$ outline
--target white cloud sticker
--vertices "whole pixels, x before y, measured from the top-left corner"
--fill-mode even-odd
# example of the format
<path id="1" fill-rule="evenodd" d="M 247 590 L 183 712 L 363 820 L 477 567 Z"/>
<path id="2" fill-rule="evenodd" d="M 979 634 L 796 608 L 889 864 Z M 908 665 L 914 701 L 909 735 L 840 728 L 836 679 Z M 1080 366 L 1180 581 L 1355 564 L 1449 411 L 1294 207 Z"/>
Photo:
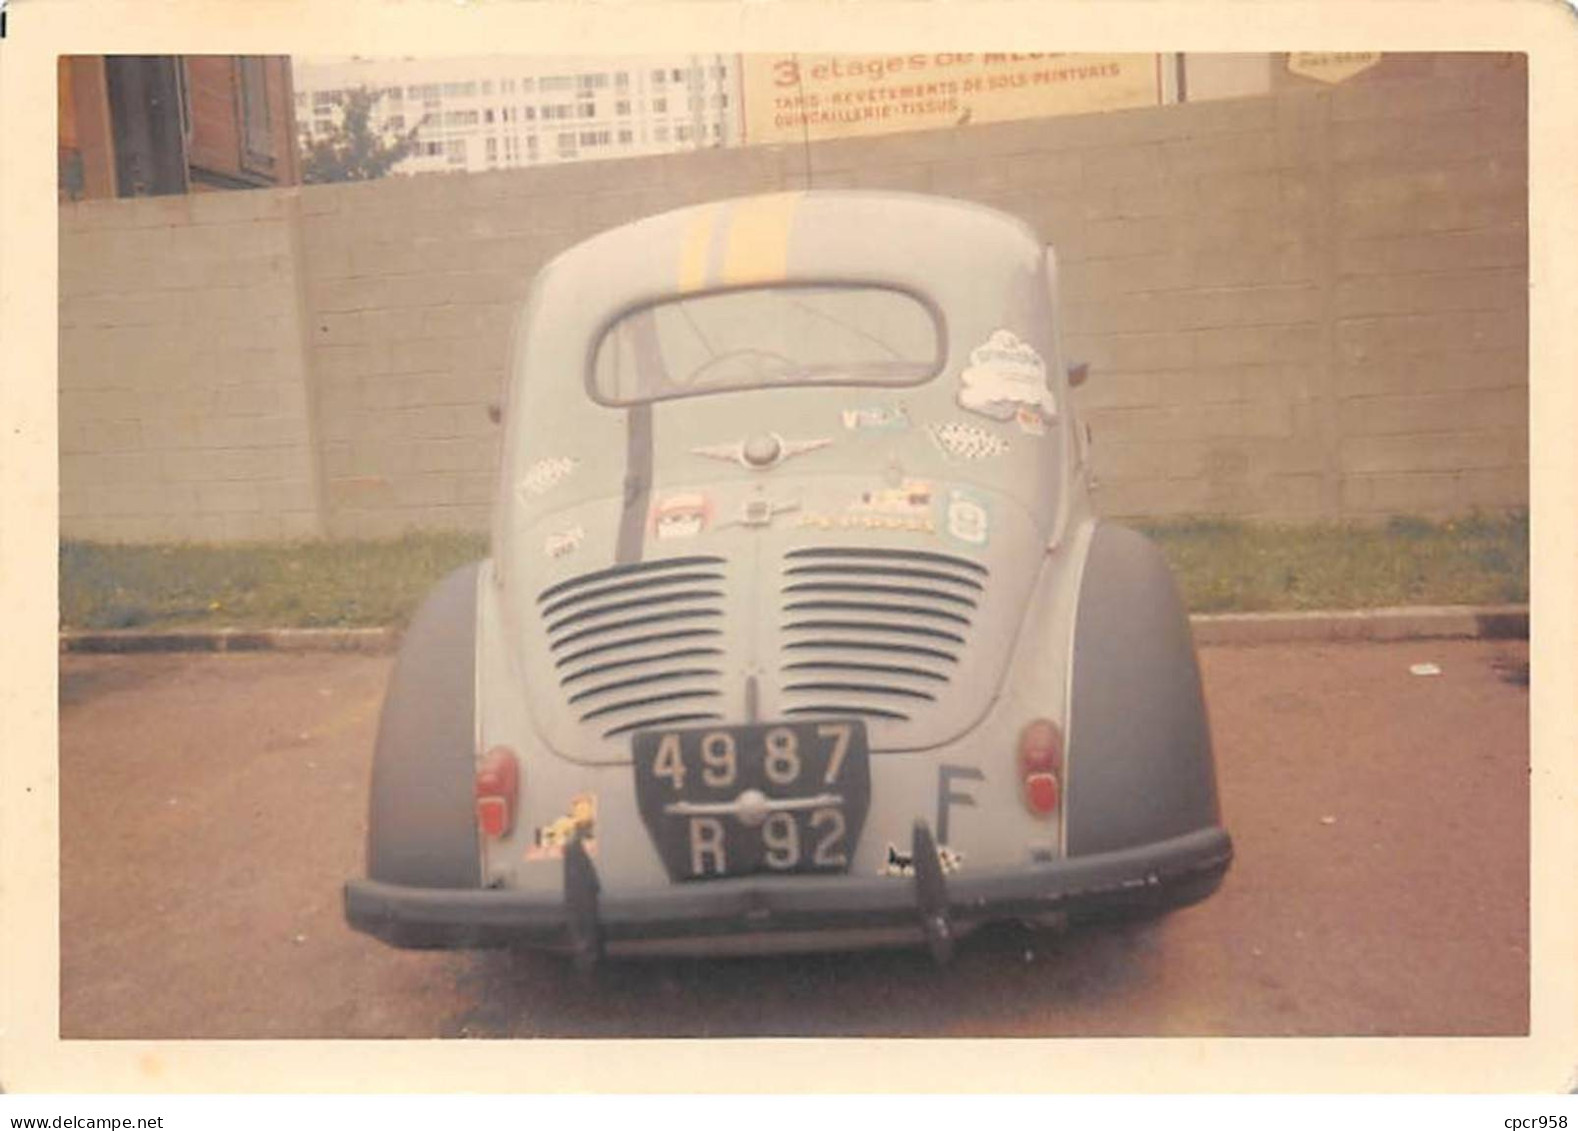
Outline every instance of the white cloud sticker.
<path id="1" fill-rule="evenodd" d="M 1055 402 L 1047 385 L 1045 364 L 1034 348 L 1022 341 L 1011 331 L 1001 329 L 994 332 L 987 341 L 972 351 L 969 366 L 961 373 L 958 402 L 963 408 L 1000 421 L 1012 419 L 1021 407 L 1037 409 L 1044 418 L 1057 415 Z"/>

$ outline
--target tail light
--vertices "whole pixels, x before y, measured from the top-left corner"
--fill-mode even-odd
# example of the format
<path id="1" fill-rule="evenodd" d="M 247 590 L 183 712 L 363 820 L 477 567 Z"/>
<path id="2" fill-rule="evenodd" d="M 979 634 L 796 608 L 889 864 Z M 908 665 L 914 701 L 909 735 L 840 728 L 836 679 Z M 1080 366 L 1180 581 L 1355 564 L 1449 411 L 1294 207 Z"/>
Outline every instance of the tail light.
<path id="1" fill-rule="evenodd" d="M 1063 739 L 1057 724 L 1048 719 L 1037 719 L 1026 725 L 1020 735 L 1017 763 L 1024 803 L 1033 816 L 1048 817 L 1057 810 L 1061 792 L 1061 777 L 1063 769 Z"/>
<path id="2" fill-rule="evenodd" d="M 509 835 L 514 826 L 519 784 L 519 769 L 516 755 L 508 747 L 498 746 L 490 749 L 478 763 L 475 780 L 476 819 L 479 828 L 486 837 L 501 838 Z"/>

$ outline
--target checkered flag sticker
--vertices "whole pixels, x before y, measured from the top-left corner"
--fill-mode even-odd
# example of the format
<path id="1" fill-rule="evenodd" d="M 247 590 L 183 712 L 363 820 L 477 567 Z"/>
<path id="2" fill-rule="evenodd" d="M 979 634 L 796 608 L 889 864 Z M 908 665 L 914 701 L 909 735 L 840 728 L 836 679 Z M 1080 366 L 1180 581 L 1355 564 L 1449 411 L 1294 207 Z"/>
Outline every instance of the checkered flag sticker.
<path id="1" fill-rule="evenodd" d="M 929 430 L 934 441 L 948 456 L 968 460 L 978 460 L 1000 456 L 1010 448 L 1007 441 L 981 427 L 967 423 L 955 421 L 939 425 L 932 425 Z"/>

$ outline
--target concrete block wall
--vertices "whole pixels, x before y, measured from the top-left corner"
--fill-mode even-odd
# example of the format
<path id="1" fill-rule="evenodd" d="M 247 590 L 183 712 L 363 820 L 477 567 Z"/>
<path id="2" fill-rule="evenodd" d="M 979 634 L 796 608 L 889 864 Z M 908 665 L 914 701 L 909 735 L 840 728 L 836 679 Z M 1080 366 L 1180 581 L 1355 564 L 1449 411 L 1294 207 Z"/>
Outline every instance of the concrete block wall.
<path id="1" fill-rule="evenodd" d="M 1023 215 L 1059 250 L 1070 353 L 1092 364 L 1080 401 L 1092 424 L 1100 509 L 1117 517 L 1211 514 L 1294 520 L 1448 514 L 1527 505 L 1527 273 L 1525 77 L 1520 56 L 1395 56 L 1397 79 L 1245 99 L 819 144 L 811 154 L 813 185 L 932 191 L 977 200 Z M 62 213 L 62 502 L 66 533 L 99 537 L 238 537 L 273 533 L 390 534 L 414 527 L 485 529 L 499 453 L 487 406 L 499 398 L 515 310 L 535 269 L 581 238 L 626 220 L 705 199 L 805 186 L 806 154 L 791 147 L 726 150 L 475 175 L 430 176 L 208 198 L 66 206 Z M 148 289 L 156 260 L 175 282 Z"/>
<path id="2" fill-rule="evenodd" d="M 63 205 L 60 239 L 59 437 L 61 526 L 66 536 L 120 541 L 265 539 L 322 534 L 297 282 L 298 251 L 293 197 L 278 192 L 238 192 Z"/>

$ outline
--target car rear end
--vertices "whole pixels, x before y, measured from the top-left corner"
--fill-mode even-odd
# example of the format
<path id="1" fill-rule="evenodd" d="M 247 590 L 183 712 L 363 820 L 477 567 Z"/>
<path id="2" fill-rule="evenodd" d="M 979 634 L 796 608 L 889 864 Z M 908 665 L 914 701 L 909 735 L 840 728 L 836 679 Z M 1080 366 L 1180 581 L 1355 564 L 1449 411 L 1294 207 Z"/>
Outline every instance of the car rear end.
<path id="1" fill-rule="evenodd" d="M 1069 746 L 1080 591 L 1096 532 L 1072 487 L 1075 451 L 1057 402 L 1065 395 L 1044 250 L 1021 224 L 975 206 L 885 194 L 796 194 L 676 213 L 594 240 L 546 269 L 520 326 L 493 556 L 475 584 L 478 887 L 413 895 L 394 882 L 351 885 L 352 922 L 391 941 L 421 936 L 465 944 L 528 942 L 581 952 L 779 950 L 926 940 L 943 956 L 959 933 L 993 917 L 1037 918 L 1215 882 L 1232 851 L 1212 811 L 1187 813 L 1167 835 L 1070 855 L 1068 793 L 1080 789 Z M 851 356 L 832 377 L 793 370 L 808 353 L 783 324 L 803 315 Z M 725 338 L 752 316 L 771 323 L 730 349 Z M 1041 372 L 1043 393 L 1025 394 L 1025 371 Z M 851 335 L 879 339 L 885 353 L 865 350 Z"/>

